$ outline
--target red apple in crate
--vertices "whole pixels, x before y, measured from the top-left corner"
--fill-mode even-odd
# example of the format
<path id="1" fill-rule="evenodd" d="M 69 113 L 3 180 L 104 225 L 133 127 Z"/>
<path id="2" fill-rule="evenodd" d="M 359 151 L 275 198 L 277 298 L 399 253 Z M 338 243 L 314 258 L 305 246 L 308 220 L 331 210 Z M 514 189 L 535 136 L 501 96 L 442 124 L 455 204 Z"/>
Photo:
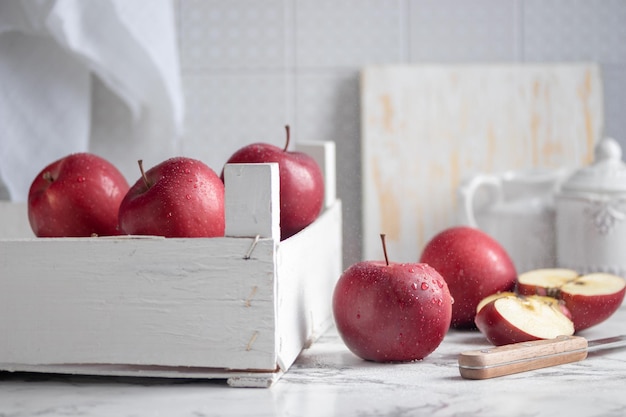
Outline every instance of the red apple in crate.
<path id="1" fill-rule="evenodd" d="M 477 229 L 463 226 L 455 226 L 444 230 L 432 238 L 425 246 L 420 258 L 420 262 L 427 263 L 439 272 L 446 281 L 454 302 L 452 309 L 452 326 L 458 328 L 469 328 L 475 326 L 474 320 L 478 303 L 486 297 L 497 292 L 510 291 L 514 289 L 516 278 L 516 270 L 512 261 L 505 249 L 494 239 L 485 233 Z"/>
<path id="2" fill-rule="evenodd" d="M 493 345 L 501 345 L 543 339 L 551 339 L 563 335 L 572 335 L 574 331 L 574 323 L 564 315 L 558 305 L 548 302 L 536 297 L 526 297 L 515 295 L 507 295 L 502 297 L 496 297 L 484 305 L 477 313 L 475 319 L 476 326 Z"/>
<path id="3" fill-rule="evenodd" d="M 75 153 L 62 158 L 46 166 L 34 179 L 29 190 L 28 203 L 28 216 L 31 227 L 37 237 L 86 237 L 96 235 L 102 236 L 119 234 L 117 217 L 119 205 L 129 188 L 127 181 L 118 169 L 108 161 L 92 153 Z"/>
<path id="4" fill-rule="evenodd" d="M 366 360 L 381 362 L 412 361 L 424 358 L 439 346 L 449 328 L 451 316 L 451 299 L 446 283 L 439 273 L 426 264 L 412 263 L 389 263 L 385 249 L 385 261 L 364 261 L 356 263 L 343 272 L 337 283 L 333 294 L 332 305 L 336 325 L 339 333 L 347 347 L 356 355 Z"/>
<path id="5" fill-rule="evenodd" d="M 228 159 L 227 163 L 268 163 L 273 162 L 278 163 L 280 183 L 280 217 L 281 241 L 297 233 L 315 221 L 322 210 L 324 199 L 324 182 L 322 173 L 320 168 L 313 158 L 304 153 L 288 151 L 290 139 L 289 129 L 287 125 L 286 145 L 282 149 L 273 145 L 265 143 L 256 143 L 248 145 L 238 150 Z"/>
<path id="6" fill-rule="evenodd" d="M 223 237 L 225 230 L 224 185 L 215 172 L 201 161 L 185 157 L 174 157 L 162 162 L 145 172 L 139 160 L 141 176 L 131 188 L 121 203 L 119 210 L 119 228 L 125 233 L 135 235 L 155 235 L 169 237 Z"/>
<path id="7" fill-rule="evenodd" d="M 537 294 L 550 296 L 563 301 L 570 312 L 577 332 L 598 324 L 609 318 L 622 304 L 626 291 L 626 282 L 622 277 L 605 273 L 595 273 L 580 275 L 575 270 L 554 268 L 532 270 L 520 275 L 518 279 L 517 287 L 520 294 Z"/>

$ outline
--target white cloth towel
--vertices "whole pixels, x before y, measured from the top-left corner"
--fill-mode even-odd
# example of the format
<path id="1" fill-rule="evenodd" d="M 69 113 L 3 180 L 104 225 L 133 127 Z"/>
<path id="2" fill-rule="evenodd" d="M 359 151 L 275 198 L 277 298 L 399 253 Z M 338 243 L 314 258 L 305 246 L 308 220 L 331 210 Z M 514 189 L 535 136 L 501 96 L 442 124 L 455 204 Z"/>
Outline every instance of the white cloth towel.
<path id="1" fill-rule="evenodd" d="M 0 176 L 14 201 L 25 201 L 34 176 L 47 164 L 72 152 L 91 151 L 108 159 L 122 171 L 131 184 L 139 177 L 136 159 L 145 159 L 147 165 L 153 165 L 176 153 L 183 126 L 184 100 L 182 91 L 173 0 L 0 0 Z"/>

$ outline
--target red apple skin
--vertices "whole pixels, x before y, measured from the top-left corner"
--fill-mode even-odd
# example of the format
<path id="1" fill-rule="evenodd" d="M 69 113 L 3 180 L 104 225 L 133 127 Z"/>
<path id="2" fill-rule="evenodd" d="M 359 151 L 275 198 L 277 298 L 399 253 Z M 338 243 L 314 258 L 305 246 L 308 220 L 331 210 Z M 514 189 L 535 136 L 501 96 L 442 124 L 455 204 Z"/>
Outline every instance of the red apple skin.
<path id="1" fill-rule="evenodd" d="M 39 237 L 80 237 L 118 235 L 118 208 L 129 187 L 125 178 L 115 166 L 103 158 L 90 153 L 73 153 L 53 162 L 44 168 L 34 179 L 29 190 L 28 203 L 28 218 L 34 234 Z"/>
<path id="2" fill-rule="evenodd" d="M 454 302 L 452 309 L 452 319 L 451 326 L 455 328 L 475 328 L 474 320 L 479 302 L 486 297 L 497 292 L 513 291 L 516 282 L 517 274 L 514 264 L 505 249 L 494 239 L 478 229 L 464 226 L 455 226 L 444 230 L 432 238 L 425 246 L 420 258 L 420 262 L 428 264 L 437 270 L 445 279 Z"/>
<path id="3" fill-rule="evenodd" d="M 342 274 L 337 283 L 333 294 L 332 305 L 335 322 L 339 333 L 347 347 L 355 354 L 363 359 L 379 362 L 402 362 L 422 359 L 435 350 L 440 344 L 449 328 L 452 310 L 450 293 L 444 280 L 437 271 L 425 264 L 405 263 L 386 263 L 382 261 L 364 261 L 352 265 Z"/>
<path id="4" fill-rule="evenodd" d="M 524 331 L 513 325 L 499 313 L 495 306 L 495 299 L 483 306 L 477 314 L 475 318 L 475 322 L 476 326 L 487 339 L 494 345 L 499 346 L 514 343 L 537 340 L 541 339 Z"/>
<path id="5" fill-rule="evenodd" d="M 525 284 L 517 281 L 516 286 L 516 292 L 521 295 L 528 295 L 528 296 L 532 295 L 547 296 L 558 297 L 558 289 L 554 288 L 549 288 L 531 284 Z"/>
<path id="6" fill-rule="evenodd" d="M 280 218 L 281 240 L 287 239 L 300 231 L 315 221 L 322 210 L 324 199 L 324 182 L 322 173 L 320 168 L 313 158 L 304 153 L 288 151 L 267 143 L 253 143 L 238 150 L 228 159 L 227 163 L 277 163 L 279 167 L 280 189 Z M 223 180 L 223 170 L 221 176 Z"/>
<path id="7" fill-rule="evenodd" d="M 562 291 L 560 297 L 571 314 L 571 318 L 574 323 L 575 330 L 578 332 L 598 324 L 608 319 L 622 304 L 626 291 L 626 287 L 619 292 L 613 294 L 592 296 L 590 295 L 572 294 Z"/>
<path id="8" fill-rule="evenodd" d="M 142 177 L 132 186 L 120 204 L 119 213 L 119 227 L 124 233 L 134 235 L 151 235 L 169 237 L 224 237 L 225 229 L 224 186 L 215 172 L 201 161 L 185 157 L 174 157 L 162 162 L 144 173 L 151 187 L 148 187 Z"/>

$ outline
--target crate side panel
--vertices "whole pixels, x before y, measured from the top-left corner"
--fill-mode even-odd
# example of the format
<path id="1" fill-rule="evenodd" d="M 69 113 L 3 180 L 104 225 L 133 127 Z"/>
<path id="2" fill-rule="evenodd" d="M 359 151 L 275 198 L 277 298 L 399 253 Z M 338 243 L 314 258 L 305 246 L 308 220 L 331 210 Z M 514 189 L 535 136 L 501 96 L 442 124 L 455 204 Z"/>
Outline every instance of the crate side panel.
<path id="1" fill-rule="evenodd" d="M 288 369 L 301 351 L 305 347 L 318 337 L 332 324 L 331 299 L 335 284 L 342 271 L 342 230 L 341 203 L 338 199 L 332 206 L 323 213 L 317 221 L 299 233 L 279 244 L 277 251 L 278 286 L 277 293 L 277 310 L 279 361 L 282 369 Z"/>
<path id="2" fill-rule="evenodd" d="M 262 240 L 257 243 L 250 259 L 243 259 L 253 239 L 127 239 L 87 238 L 83 239 L 37 239 L 21 241 L 0 241 L 0 335 L 0 362 L 32 364 L 79 363 L 106 363 L 140 365 L 195 366 L 240 369 L 274 369 L 276 362 L 274 294 L 274 240 Z"/>

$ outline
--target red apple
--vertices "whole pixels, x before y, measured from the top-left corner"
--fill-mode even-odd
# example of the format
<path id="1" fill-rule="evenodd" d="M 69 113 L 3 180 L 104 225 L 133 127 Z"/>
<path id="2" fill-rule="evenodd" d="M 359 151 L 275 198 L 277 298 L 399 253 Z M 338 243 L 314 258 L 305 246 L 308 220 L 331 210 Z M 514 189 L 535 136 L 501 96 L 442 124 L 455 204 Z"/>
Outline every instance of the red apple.
<path id="1" fill-rule="evenodd" d="M 502 297 L 496 297 L 482 306 L 475 316 L 475 323 L 478 328 L 493 345 L 500 345 L 544 339 L 551 339 L 563 335 L 572 335 L 574 331 L 574 323 L 564 315 L 558 305 L 533 296 L 527 297 L 512 295 L 507 295 Z"/>
<path id="2" fill-rule="evenodd" d="M 225 227 L 224 194 L 224 185 L 215 172 L 201 161 L 185 157 L 175 157 L 162 162 L 145 172 L 140 161 L 141 178 L 133 185 L 121 203 L 119 210 L 119 228 L 125 233 L 135 235 L 155 235 L 169 237 L 224 237 Z"/>
<path id="3" fill-rule="evenodd" d="M 278 163 L 280 182 L 280 217 L 281 241 L 297 233 L 315 221 L 322 210 L 324 199 L 324 185 L 323 176 L 320 168 L 313 158 L 305 153 L 287 151 L 290 140 L 289 127 L 286 128 L 287 135 L 285 147 L 281 148 L 265 143 L 256 143 L 248 145 L 238 150 L 228 159 L 227 163 L 268 163 L 273 162 Z"/>
<path id="4" fill-rule="evenodd" d="M 469 328 L 475 326 L 474 320 L 477 306 L 482 299 L 497 292 L 510 291 L 514 289 L 517 274 L 513 262 L 503 247 L 494 239 L 485 233 L 477 229 L 463 226 L 456 226 L 447 229 L 434 236 L 425 246 L 420 258 L 420 262 L 427 263 L 439 272 L 446 281 L 454 302 L 452 309 L 452 326 L 456 328 Z"/>
<path id="5" fill-rule="evenodd" d="M 81 237 L 115 235 L 119 234 L 117 217 L 119 205 L 129 188 L 127 181 L 118 169 L 105 159 L 90 153 L 75 153 L 62 158 L 46 166 L 34 179 L 29 190 L 28 205 L 28 218 L 34 234 L 39 237 Z"/>
<path id="6" fill-rule="evenodd" d="M 609 318 L 622 304 L 626 291 L 626 282 L 622 277 L 605 273 L 596 273 L 580 275 L 575 270 L 554 268 L 532 270 L 518 276 L 517 290 L 521 294 L 537 294 L 550 296 L 563 301 L 566 307 L 571 313 L 575 328 L 577 332 L 598 324 Z"/>
<path id="7" fill-rule="evenodd" d="M 363 359 L 380 362 L 392 362 L 417 360 L 426 357 L 440 345 L 450 325 L 451 311 L 451 299 L 446 283 L 437 271 L 425 264 L 415 263 L 389 263 L 385 249 L 385 261 L 364 261 L 356 263 L 343 272 L 337 283 L 333 294 L 332 305 L 336 325 L 339 333 L 347 347 L 355 354 Z"/>

